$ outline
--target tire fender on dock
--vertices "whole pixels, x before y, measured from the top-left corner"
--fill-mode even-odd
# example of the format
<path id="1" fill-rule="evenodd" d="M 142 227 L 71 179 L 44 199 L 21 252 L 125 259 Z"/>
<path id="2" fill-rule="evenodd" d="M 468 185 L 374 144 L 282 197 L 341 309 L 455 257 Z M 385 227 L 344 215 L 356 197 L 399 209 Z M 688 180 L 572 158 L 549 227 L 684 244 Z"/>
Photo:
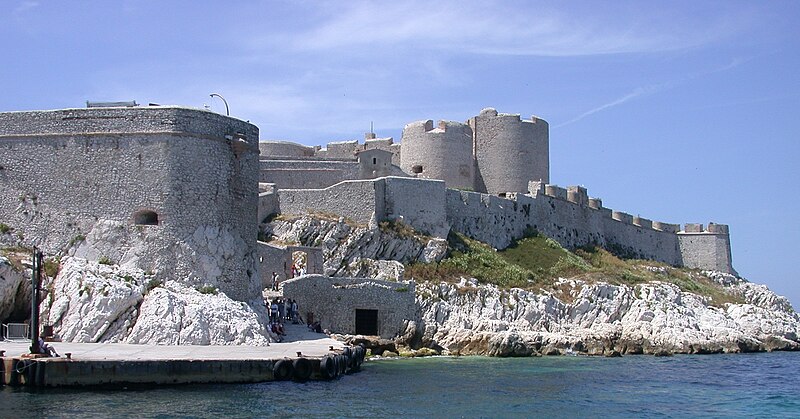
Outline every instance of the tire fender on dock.
<path id="1" fill-rule="evenodd" d="M 273 376 L 276 381 L 284 381 L 292 378 L 294 373 L 294 369 L 291 360 L 285 359 L 276 361 L 273 368 Z"/>
<path id="2" fill-rule="evenodd" d="M 338 374 L 338 370 L 334 359 L 331 355 L 327 355 L 320 359 L 320 375 L 325 379 L 331 379 L 335 378 Z"/>
<path id="3" fill-rule="evenodd" d="M 312 364 L 310 360 L 306 358 L 299 358 L 294 360 L 292 364 L 293 368 L 293 380 L 301 382 L 307 381 L 310 377 L 312 373 Z"/>

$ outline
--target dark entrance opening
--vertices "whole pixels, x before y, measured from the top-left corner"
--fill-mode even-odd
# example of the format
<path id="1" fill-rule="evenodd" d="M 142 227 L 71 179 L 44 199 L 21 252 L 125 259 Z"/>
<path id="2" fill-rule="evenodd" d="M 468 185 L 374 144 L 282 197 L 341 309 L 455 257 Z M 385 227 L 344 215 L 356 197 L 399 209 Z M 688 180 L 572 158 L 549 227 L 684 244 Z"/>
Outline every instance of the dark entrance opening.
<path id="1" fill-rule="evenodd" d="M 356 309 L 355 333 L 363 335 L 378 335 L 378 310 Z"/>
<path id="2" fill-rule="evenodd" d="M 158 215 L 156 212 L 148 210 L 142 210 L 134 213 L 134 224 L 139 225 L 158 225 Z"/>

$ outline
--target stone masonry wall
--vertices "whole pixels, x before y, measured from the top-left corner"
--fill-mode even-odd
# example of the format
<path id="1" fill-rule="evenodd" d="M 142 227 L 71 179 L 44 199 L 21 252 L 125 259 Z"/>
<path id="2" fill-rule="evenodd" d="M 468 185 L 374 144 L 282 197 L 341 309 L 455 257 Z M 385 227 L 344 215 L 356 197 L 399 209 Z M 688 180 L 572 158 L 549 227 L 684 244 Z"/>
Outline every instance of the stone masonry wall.
<path id="1" fill-rule="evenodd" d="M 60 253 L 75 244 L 80 256 L 91 258 L 107 257 L 114 262 L 153 271 L 160 279 L 175 279 L 193 285 L 216 285 L 232 298 L 248 301 L 258 297 L 259 285 L 256 263 L 256 246 L 258 191 L 257 128 L 251 124 L 206 111 L 172 107 L 145 107 L 141 108 L 102 108 L 0 113 L 0 183 L 5 193 L 0 195 L 0 222 L 12 227 L 26 245 L 38 245 L 50 254 Z M 156 225 L 137 225 L 135 217 L 143 211 L 157 214 Z"/>
<path id="2" fill-rule="evenodd" d="M 309 213 L 321 213 L 334 214 L 344 217 L 361 224 L 367 224 L 376 220 L 376 213 L 379 217 L 384 214 L 383 201 L 383 193 L 384 183 L 371 180 L 358 180 L 340 183 L 323 189 L 287 189 L 278 191 L 280 203 L 280 213 L 294 215 L 301 215 Z"/>
<path id="3" fill-rule="evenodd" d="M 584 188 L 572 187 L 568 190 L 531 181 L 531 195 L 512 194 L 507 199 L 489 195 L 463 191 L 447 190 L 447 212 L 448 222 L 453 230 L 501 249 L 507 247 L 513 239 L 522 237 L 527 230 L 535 230 L 559 242 L 564 247 L 573 249 L 587 244 L 597 244 L 625 256 L 659 261 L 677 266 L 684 266 L 735 272 L 731 265 L 727 226 L 716 224 L 716 234 L 701 230 L 694 234 L 676 234 L 678 227 L 672 224 L 657 222 L 604 208 L 599 199 L 588 197 Z"/>
<path id="4" fill-rule="evenodd" d="M 514 192 L 526 193 L 528 181 L 538 181 L 549 182 L 549 128 L 547 122 L 533 116 L 530 121 L 521 120 L 518 114 L 500 114 L 494 109 L 488 108 L 481 111 L 479 115 L 470 119 L 468 123 L 473 132 L 477 171 L 474 190 L 491 194 Z"/>
<path id="5" fill-rule="evenodd" d="M 414 122 L 406 125 L 403 130 L 402 139 L 402 151 L 400 167 L 407 173 L 414 174 L 420 178 L 442 180 L 451 188 L 474 190 L 474 166 L 472 130 L 464 123 L 448 121 L 440 121 L 438 127 L 434 128 L 432 120 Z"/>
<path id="6" fill-rule="evenodd" d="M 415 285 L 414 281 L 402 282 L 395 282 L 358 278 L 326 277 L 319 275 L 308 275 L 283 282 L 283 293 L 285 297 L 297 300 L 300 313 L 304 320 L 309 319 L 309 313 L 313 313 L 313 319 L 320 321 L 322 327 L 335 333 L 356 334 L 356 309 L 378 310 L 378 334 L 384 338 L 392 338 L 400 332 L 405 320 L 413 320 L 415 313 Z"/>

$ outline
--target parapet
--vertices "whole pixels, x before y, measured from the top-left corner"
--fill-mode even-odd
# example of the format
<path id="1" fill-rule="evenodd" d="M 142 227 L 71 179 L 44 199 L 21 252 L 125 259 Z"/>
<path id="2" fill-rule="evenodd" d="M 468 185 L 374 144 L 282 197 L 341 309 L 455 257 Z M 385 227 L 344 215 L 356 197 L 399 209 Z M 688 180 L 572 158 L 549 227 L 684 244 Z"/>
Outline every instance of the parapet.
<path id="1" fill-rule="evenodd" d="M 684 228 L 683 232 L 688 233 L 701 233 L 704 231 L 703 224 L 689 223 L 688 223 L 684 225 Z"/>
<path id="2" fill-rule="evenodd" d="M 586 188 L 579 186 L 569 186 L 567 189 L 567 200 L 571 202 L 575 203 L 581 206 L 588 206 L 588 196 Z"/>
<path id="3" fill-rule="evenodd" d="M 149 106 L 145 107 L 102 107 L 36 111 L 4 112 L 0 114 L 0 137 L 7 136 L 25 137 L 36 136 L 129 134 L 185 134 L 189 136 L 216 139 L 229 139 L 234 136 L 252 146 L 254 150 L 258 141 L 258 127 L 247 122 L 205 110 L 173 106 Z"/>
<path id="4" fill-rule="evenodd" d="M 671 233 L 677 233 L 680 229 L 680 225 L 676 224 L 672 224 L 656 221 L 652 221 L 652 228 L 658 230 Z"/>
<path id="5" fill-rule="evenodd" d="M 699 233 L 720 234 L 729 235 L 729 226 L 724 224 L 718 224 L 710 222 L 706 228 L 703 228 L 703 224 L 687 223 L 684 227 L 683 233 Z"/>
<path id="6" fill-rule="evenodd" d="M 284 157 L 313 157 L 315 153 L 315 148 L 288 141 L 263 141 L 259 143 L 259 149 L 261 156 L 265 158 Z"/>
<path id="7" fill-rule="evenodd" d="M 565 200 L 567 199 L 567 190 L 563 188 L 553 185 L 547 184 L 545 187 L 545 194 L 549 196 Z"/>
<path id="8" fill-rule="evenodd" d="M 653 228 L 653 223 L 650 219 L 643 218 L 637 215 L 637 216 L 633 217 L 632 223 L 637 226 L 650 229 Z"/>
<path id="9" fill-rule="evenodd" d="M 588 206 L 593 209 L 600 209 L 603 207 L 602 200 L 599 198 L 589 198 L 588 201 Z"/>
<path id="10" fill-rule="evenodd" d="M 613 211 L 612 214 L 612 218 L 618 221 L 628 224 L 633 224 L 633 216 L 627 213 L 619 211 Z"/>

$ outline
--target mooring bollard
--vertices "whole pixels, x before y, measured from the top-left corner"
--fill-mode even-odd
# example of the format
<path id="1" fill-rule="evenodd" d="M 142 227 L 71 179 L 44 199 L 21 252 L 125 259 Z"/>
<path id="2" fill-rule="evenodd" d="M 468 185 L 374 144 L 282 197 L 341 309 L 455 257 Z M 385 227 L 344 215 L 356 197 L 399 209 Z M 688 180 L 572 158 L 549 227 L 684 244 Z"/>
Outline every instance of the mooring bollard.
<path id="1" fill-rule="evenodd" d="M 65 355 L 67 359 L 67 360 L 71 360 L 71 355 L 73 354 L 68 352 L 66 353 L 65 354 Z"/>
<path id="2" fill-rule="evenodd" d="M 301 351 L 297 351 L 296 353 L 298 357 L 302 357 L 302 355 Z"/>

